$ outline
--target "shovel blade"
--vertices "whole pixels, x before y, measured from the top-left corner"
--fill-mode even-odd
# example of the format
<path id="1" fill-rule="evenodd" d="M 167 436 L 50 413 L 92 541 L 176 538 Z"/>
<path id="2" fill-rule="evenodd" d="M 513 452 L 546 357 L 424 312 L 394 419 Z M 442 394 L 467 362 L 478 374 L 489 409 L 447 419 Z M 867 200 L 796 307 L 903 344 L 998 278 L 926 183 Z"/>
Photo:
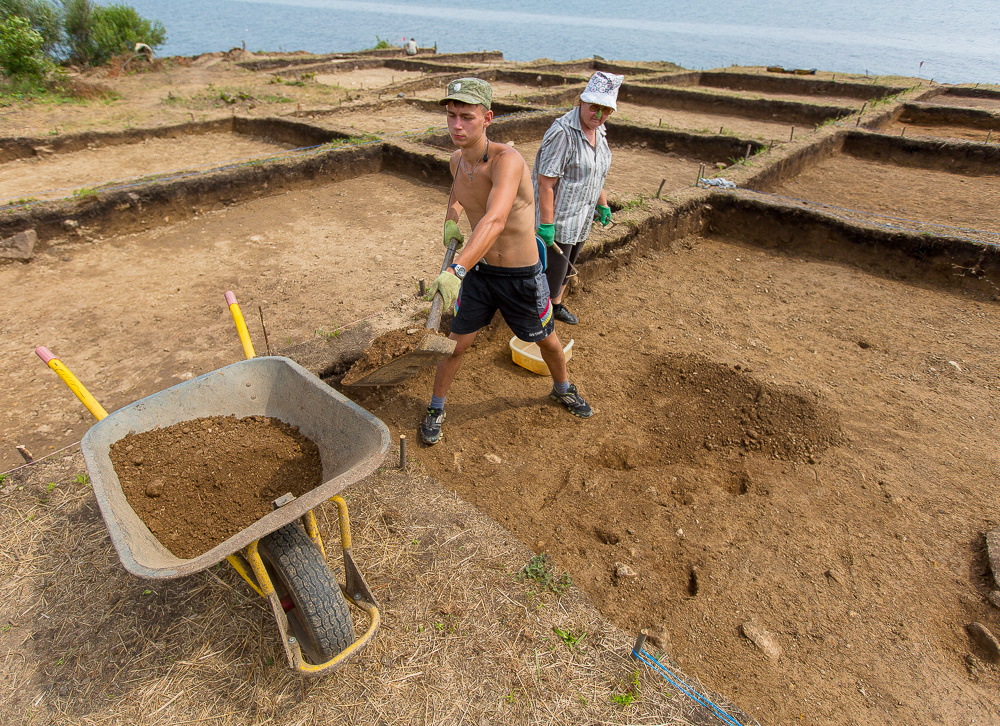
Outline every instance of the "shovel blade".
<path id="1" fill-rule="evenodd" d="M 427 334 L 414 350 L 396 358 L 352 383 L 348 386 L 369 386 L 394 385 L 402 383 L 417 374 L 424 368 L 435 364 L 453 353 L 456 345 L 455 341 L 435 334 Z"/>

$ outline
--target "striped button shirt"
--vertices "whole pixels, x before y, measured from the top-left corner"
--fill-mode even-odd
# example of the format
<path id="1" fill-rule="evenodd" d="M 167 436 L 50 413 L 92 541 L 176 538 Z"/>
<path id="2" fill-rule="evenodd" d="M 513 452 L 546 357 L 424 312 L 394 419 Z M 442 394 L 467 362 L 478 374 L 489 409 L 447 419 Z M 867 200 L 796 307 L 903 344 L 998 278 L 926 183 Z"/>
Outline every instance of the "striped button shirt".
<path id="1" fill-rule="evenodd" d="M 555 240 L 561 244 L 572 245 L 585 241 L 589 234 L 596 204 L 600 196 L 610 166 L 612 155 L 606 139 L 606 131 L 603 125 L 596 129 L 596 146 L 592 147 L 584 135 L 579 118 L 578 108 L 574 108 L 563 116 L 555 120 L 546 132 L 536 156 L 532 174 L 534 189 L 536 228 L 540 222 L 540 210 L 538 204 L 538 175 L 559 178 L 554 189 L 554 212 Z"/>

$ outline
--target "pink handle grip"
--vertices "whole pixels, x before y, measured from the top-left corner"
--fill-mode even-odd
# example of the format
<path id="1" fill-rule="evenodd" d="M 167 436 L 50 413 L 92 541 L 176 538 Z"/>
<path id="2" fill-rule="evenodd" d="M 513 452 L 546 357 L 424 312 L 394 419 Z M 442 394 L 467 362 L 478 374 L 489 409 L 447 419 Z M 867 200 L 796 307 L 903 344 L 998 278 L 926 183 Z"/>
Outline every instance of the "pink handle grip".
<path id="1" fill-rule="evenodd" d="M 51 360 L 56 359 L 56 357 L 47 347 L 43 346 L 38 346 L 35 351 L 36 353 L 47 366 Z"/>
<path id="2" fill-rule="evenodd" d="M 226 304 L 230 306 L 237 303 L 235 295 L 232 291 L 226 291 L 225 295 Z"/>

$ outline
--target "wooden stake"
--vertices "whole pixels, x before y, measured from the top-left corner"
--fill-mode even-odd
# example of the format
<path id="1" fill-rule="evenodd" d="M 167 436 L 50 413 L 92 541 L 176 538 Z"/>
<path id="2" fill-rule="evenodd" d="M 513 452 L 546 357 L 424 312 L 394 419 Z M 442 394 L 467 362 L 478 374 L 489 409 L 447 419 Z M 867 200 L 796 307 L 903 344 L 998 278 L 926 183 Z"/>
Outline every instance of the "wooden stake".
<path id="1" fill-rule="evenodd" d="M 419 280 L 419 295 L 421 298 L 425 296 L 426 292 L 426 284 L 424 279 Z"/>
<path id="2" fill-rule="evenodd" d="M 773 138 L 770 143 L 769 150 L 769 151 L 773 150 L 774 142 Z"/>
<path id="3" fill-rule="evenodd" d="M 399 461 L 401 470 L 406 468 L 406 435 L 400 435 L 400 457 Z"/>
<path id="4" fill-rule="evenodd" d="M 656 196 L 658 198 L 659 198 L 666 180 L 664 178 L 659 186 Z"/>
<path id="5" fill-rule="evenodd" d="M 268 336 L 262 312 L 261 306 L 258 306 L 259 315 L 265 340 L 265 345 L 268 356 L 273 355 L 270 348 Z"/>
<path id="6" fill-rule="evenodd" d="M 905 133 L 906 127 L 904 126 L 901 131 L 901 137 L 905 135 Z"/>
<path id="7" fill-rule="evenodd" d="M 23 445 L 17 445 L 16 449 L 25 461 L 27 463 L 33 463 L 34 460 L 32 456 Z"/>
<path id="8" fill-rule="evenodd" d="M 789 142 L 792 142 L 794 137 L 795 127 L 796 126 L 792 125 L 790 135 Z"/>
<path id="9" fill-rule="evenodd" d="M 752 145 L 748 144 L 746 152 L 744 159 L 744 161 L 748 161 L 751 151 L 751 146 Z"/>
<path id="10" fill-rule="evenodd" d="M 720 129 L 719 134 L 721 135 L 723 132 L 723 128 L 725 127 L 720 126 Z"/>
<path id="11" fill-rule="evenodd" d="M 988 130 L 988 135 L 985 143 L 987 143 L 987 145 L 990 141 L 992 130 Z"/>
<path id="12" fill-rule="evenodd" d="M 638 655 L 643 649 L 645 641 L 647 637 L 647 633 L 644 629 L 639 631 L 638 635 L 632 650 L 631 657 L 634 659 L 638 659 Z"/>

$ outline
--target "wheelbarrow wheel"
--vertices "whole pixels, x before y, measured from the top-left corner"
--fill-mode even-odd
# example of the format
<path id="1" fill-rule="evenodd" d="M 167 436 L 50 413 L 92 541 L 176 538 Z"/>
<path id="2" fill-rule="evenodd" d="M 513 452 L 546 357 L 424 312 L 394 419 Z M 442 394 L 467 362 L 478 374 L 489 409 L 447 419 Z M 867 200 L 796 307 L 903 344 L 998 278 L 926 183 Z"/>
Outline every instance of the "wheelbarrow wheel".
<path id="1" fill-rule="evenodd" d="M 340 587 L 319 550 L 301 527 L 294 522 L 259 540 L 258 550 L 278 595 L 284 606 L 291 628 L 307 659 L 314 664 L 324 664 L 354 642 L 355 634 L 348 605 Z"/>

